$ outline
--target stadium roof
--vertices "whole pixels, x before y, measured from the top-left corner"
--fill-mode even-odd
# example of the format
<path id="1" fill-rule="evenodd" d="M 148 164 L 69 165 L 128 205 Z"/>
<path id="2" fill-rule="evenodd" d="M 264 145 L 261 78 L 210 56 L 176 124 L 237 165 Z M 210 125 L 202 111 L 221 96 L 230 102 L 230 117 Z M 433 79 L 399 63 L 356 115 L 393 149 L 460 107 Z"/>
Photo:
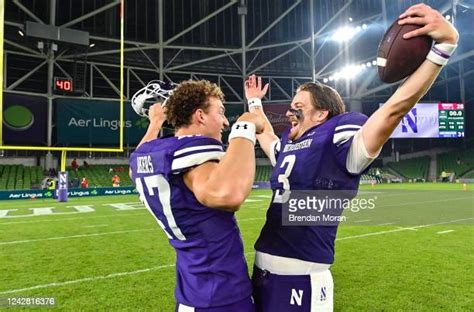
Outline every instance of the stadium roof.
<path id="1" fill-rule="evenodd" d="M 229 102 L 242 102 L 242 77 L 254 73 L 271 79 L 272 87 L 268 99 L 275 102 L 288 102 L 297 84 L 314 78 L 334 85 L 347 101 L 384 101 L 396 87 L 380 83 L 372 63 L 376 55 L 378 43 L 386 27 L 405 9 L 416 2 L 403 0 L 396 1 L 372 0 L 343 1 L 277 0 L 157 0 L 153 1 L 125 0 L 125 38 L 126 94 L 128 98 L 147 81 L 160 78 L 176 81 L 192 78 L 205 78 L 219 83 Z M 89 32 L 90 47 L 56 42 L 57 49 L 54 53 L 54 76 L 70 76 L 75 78 L 75 84 L 84 90 L 83 96 L 98 98 L 116 98 L 119 82 L 120 0 L 14 0 L 6 1 L 5 30 L 6 92 L 48 94 L 48 40 L 43 40 L 43 49 L 38 47 L 39 39 L 25 35 L 26 21 L 63 27 Z M 474 15 L 474 0 L 455 1 L 436 0 L 425 2 L 453 19 L 461 34 L 460 46 L 456 55 L 444 71 L 428 97 L 435 100 L 473 102 L 474 93 L 463 85 L 474 72 L 474 32 L 470 25 Z M 354 64 L 364 67 L 363 73 L 353 79 L 329 80 L 345 66 Z M 336 31 L 342 26 L 351 26 L 359 30 L 342 42 L 334 40 Z"/>

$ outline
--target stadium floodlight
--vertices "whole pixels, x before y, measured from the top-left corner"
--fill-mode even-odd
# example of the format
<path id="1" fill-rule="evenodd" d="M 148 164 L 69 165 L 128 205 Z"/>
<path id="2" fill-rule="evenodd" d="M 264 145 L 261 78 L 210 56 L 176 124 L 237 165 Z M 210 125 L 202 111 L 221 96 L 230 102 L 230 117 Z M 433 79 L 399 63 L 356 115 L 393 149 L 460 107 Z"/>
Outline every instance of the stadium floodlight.
<path id="1" fill-rule="evenodd" d="M 449 14 L 445 16 L 446 20 L 448 20 L 448 22 L 451 18 L 451 16 Z"/>
<path id="2" fill-rule="evenodd" d="M 24 34 L 22 30 L 20 30 L 22 29 L 18 30 L 18 34 L 23 37 L 24 37 Z"/>
<path id="3" fill-rule="evenodd" d="M 343 26 L 335 31 L 331 37 L 332 40 L 338 42 L 344 42 L 348 41 L 352 38 L 359 32 L 363 29 L 359 26 L 355 27 L 349 26 Z"/>
<path id="4" fill-rule="evenodd" d="M 331 37 L 332 40 L 338 42 L 344 42 L 348 41 L 353 38 L 356 34 L 368 28 L 368 25 L 364 23 L 364 24 L 356 26 L 345 25 L 335 30 Z M 352 22 L 353 20 L 350 16 L 348 21 Z"/>
<path id="5" fill-rule="evenodd" d="M 368 68 L 372 67 L 375 61 L 370 62 L 348 65 L 342 68 L 334 73 L 328 77 L 323 78 L 323 82 L 326 83 L 329 81 L 337 81 L 341 79 L 349 80 L 357 76 L 361 73 Z"/>
<path id="6" fill-rule="evenodd" d="M 377 65 L 377 61 L 375 60 L 373 60 L 372 63 L 373 66 L 376 66 Z"/>
<path id="7" fill-rule="evenodd" d="M 95 43 L 92 43 L 88 46 L 91 48 L 95 47 Z"/>

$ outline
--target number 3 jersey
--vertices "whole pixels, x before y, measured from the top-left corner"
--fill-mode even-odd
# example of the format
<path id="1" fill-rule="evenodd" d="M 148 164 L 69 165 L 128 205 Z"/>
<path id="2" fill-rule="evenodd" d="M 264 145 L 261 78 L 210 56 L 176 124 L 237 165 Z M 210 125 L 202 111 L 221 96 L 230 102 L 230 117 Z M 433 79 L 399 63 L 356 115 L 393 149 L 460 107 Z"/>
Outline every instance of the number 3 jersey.
<path id="1" fill-rule="evenodd" d="M 292 258 L 319 263 L 332 264 L 334 260 L 334 246 L 337 230 L 337 225 L 302 226 L 294 225 L 282 225 L 283 194 L 288 190 L 310 191 L 321 190 L 327 191 L 336 190 L 352 191 L 355 196 L 358 189 L 360 174 L 350 174 L 346 167 L 346 160 L 354 135 L 368 119 L 365 115 L 358 113 L 345 113 L 333 117 L 327 121 L 308 130 L 299 138 L 293 142 L 288 139 L 289 130 L 284 132 L 281 139 L 274 147 L 274 157 L 270 157 L 274 166 L 270 180 L 273 193 L 272 201 L 266 215 L 266 222 L 255 245 L 256 251 L 278 256 Z"/>
<path id="2" fill-rule="evenodd" d="M 141 199 L 163 229 L 176 252 L 176 284 L 175 295 L 178 303 L 196 307 L 214 307 L 230 304 L 251 296 L 251 285 L 244 256 L 242 240 L 235 220 L 234 213 L 210 208 L 202 205 L 184 183 L 183 176 L 187 171 L 208 161 L 218 161 L 225 154 L 221 142 L 210 138 L 199 136 L 185 136 L 183 137 L 170 137 L 154 140 L 141 145 L 131 156 L 130 163 L 133 178 Z"/>

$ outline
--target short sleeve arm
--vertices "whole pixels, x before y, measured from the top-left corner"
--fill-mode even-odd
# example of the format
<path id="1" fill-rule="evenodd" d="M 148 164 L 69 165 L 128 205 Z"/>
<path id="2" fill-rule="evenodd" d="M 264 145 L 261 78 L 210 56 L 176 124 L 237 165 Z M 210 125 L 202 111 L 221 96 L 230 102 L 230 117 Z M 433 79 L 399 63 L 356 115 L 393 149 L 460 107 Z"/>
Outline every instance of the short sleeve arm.
<path id="1" fill-rule="evenodd" d="M 367 116 L 360 113 L 348 113 L 341 117 L 336 126 L 334 131 L 333 142 L 335 149 L 335 155 L 338 165 L 351 174 L 358 174 L 367 168 L 373 160 L 362 159 L 361 155 L 366 156 L 363 152 L 365 149 L 360 143 L 359 139 L 362 126 L 367 121 Z"/>
<path id="2" fill-rule="evenodd" d="M 210 138 L 202 137 L 198 137 L 190 139 L 186 138 L 184 143 L 181 145 L 173 152 L 171 166 L 171 173 L 176 174 L 185 172 L 208 161 L 219 161 L 225 154 L 222 144 L 218 141 Z"/>

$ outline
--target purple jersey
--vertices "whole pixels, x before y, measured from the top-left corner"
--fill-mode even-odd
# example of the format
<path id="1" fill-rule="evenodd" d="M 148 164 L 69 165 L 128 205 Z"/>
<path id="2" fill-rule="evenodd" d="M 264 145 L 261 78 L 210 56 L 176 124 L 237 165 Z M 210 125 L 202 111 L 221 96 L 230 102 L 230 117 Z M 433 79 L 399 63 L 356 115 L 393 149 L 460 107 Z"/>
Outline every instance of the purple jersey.
<path id="1" fill-rule="evenodd" d="M 200 136 L 185 136 L 157 139 L 142 145 L 131 155 L 130 162 L 132 177 L 142 200 L 164 230 L 176 252 L 176 284 L 175 295 L 178 303 L 199 308 L 215 307 L 235 303 L 251 295 L 251 285 L 244 256 L 242 240 L 233 213 L 206 207 L 202 205 L 184 183 L 183 174 L 194 167 L 209 161 L 218 161 L 224 154 L 223 146 L 218 140 Z"/>
<path id="2" fill-rule="evenodd" d="M 255 250 L 273 255 L 320 263 L 330 264 L 334 263 L 334 244 L 338 226 L 282 226 L 282 195 L 285 190 L 349 190 L 356 194 L 359 184 L 360 176 L 349 173 L 346 168 L 346 159 L 354 135 L 367 120 L 367 116 L 359 113 L 345 113 L 333 117 L 322 124 L 309 129 L 299 138 L 293 142 L 288 140 L 288 131 L 284 132 L 280 142 L 275 147 L 275 158 L 276 162 L 270 180 L 273 193 L 272 200 L 267 215 L 266 222 L 255 245 Z"/>

